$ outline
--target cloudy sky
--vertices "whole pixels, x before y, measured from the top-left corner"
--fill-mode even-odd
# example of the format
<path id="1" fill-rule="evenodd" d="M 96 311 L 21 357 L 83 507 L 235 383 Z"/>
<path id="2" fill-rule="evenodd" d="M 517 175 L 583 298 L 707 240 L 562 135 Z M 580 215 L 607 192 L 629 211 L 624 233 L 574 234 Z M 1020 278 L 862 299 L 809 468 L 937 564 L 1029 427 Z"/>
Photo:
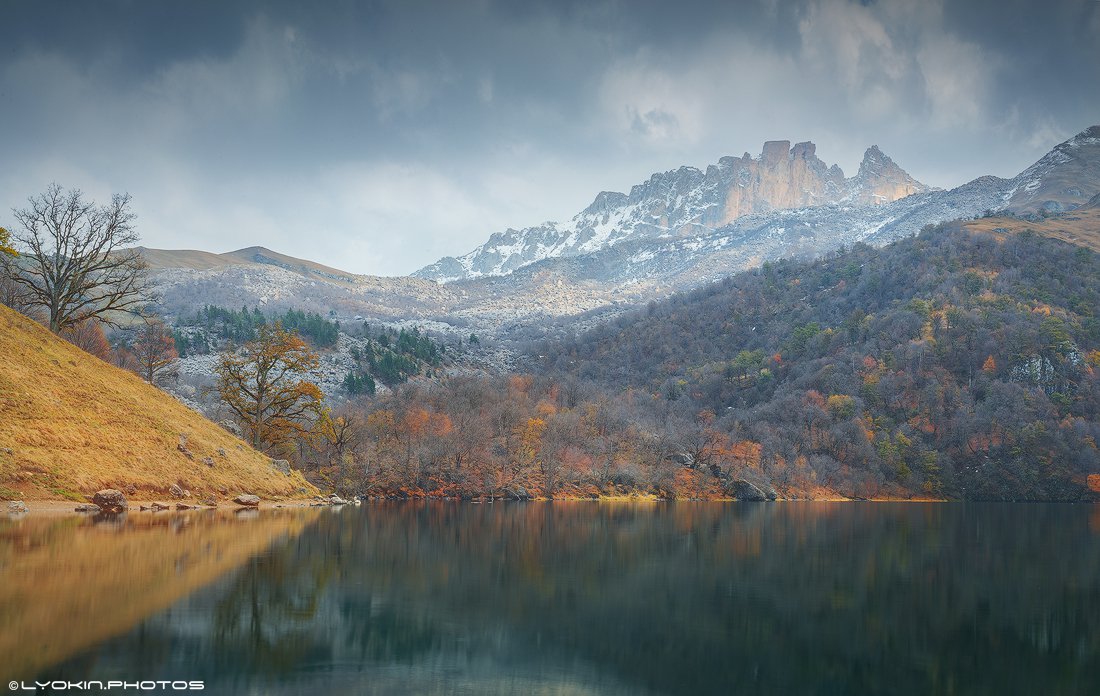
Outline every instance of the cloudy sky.
<path id="1" fill-rule="evenodd" d="M 114 191 L 131 193 L 146 246 L 226 251 L 256 244 L 360 273 L 406 274 L 445 255 L 464 253 L 498 230 L 569 218 L 602 190 L 627 190 L 653 173 L 687 164 L 701 167 L 727 154 L 758 153 L 764 139 L 813 140 L 819 156 L 853 174 L 865 147 L 876 143 L 919 180 L 946 188 L 985 173 L 1012 176 L 1060 141 L 1100 120 L 1100 0 L 837 0 L 516 2 L 512 0 L 291 3 L 0 0 L 0 225 L 12 225 L 10 211 L 54 181 L 105 201 Z"/>

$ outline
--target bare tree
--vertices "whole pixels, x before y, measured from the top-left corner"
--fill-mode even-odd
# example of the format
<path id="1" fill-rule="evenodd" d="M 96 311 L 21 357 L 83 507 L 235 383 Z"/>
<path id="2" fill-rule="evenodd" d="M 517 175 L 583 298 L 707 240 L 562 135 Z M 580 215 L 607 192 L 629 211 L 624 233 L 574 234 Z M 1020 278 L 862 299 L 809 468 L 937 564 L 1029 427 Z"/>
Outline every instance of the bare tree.
<path id="1" fill-rule="evenodd" d="M 12 247 L 10 234 L 7 229 L 0 227 L 0 303 L 22 313 L 30 313 L 31 309 L 29 304 L 26 289 L 13 280 L 17 270 L 17 262 L 18 252 Z"/>
<path id="2" fill-rule="evenodd" d="M 29 294 L 24 286 L 15 281 L 15 277 L 18 267 L 16 259 L 6 254 L 0 253 L 0 303 L 16 311 L 35 318 L 35 308 L 30 302 Z"/>
<path id="3" fill-rule="evenodd" d="M 172 334 L 164 322 L 157 318 L 147 318 L 143 324 L 138 328 L 137 334 L 132 346 L 132 354 L 137 363 L 137 371 L 148 383 L 153 384 L 168 371 L 178 357 Z"/>
<path id="4" fill-rule="evenodd" d="M 116 325 L 117 313 L 137 314 L 147 301 L 148 281 L 145 262 L 134 246 L 140 238 L 133 228 L 134 215 L 130 210 L 130 195 L 113 195 L 110 205 L 100 206 L 85 200 L 79 190 L 64 191 L 55 182 L 42 194 L 28 199 L 29 207 L 12 212 L 22 229 L 12 235 L 23 251 L 24 260 L 11 279 L 25 288 L 32 306 L 41 307 L 48 316 L 49 329 L 57 333 L 93 318 L 104 324 Z"/>

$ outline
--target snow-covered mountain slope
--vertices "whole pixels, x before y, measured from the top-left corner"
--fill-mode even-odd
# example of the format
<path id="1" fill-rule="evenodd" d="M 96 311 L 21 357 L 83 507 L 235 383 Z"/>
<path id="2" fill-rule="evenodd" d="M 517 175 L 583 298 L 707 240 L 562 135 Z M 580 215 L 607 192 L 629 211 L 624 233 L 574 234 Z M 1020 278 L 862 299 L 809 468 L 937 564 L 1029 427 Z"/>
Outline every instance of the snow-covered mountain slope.
<path id="1" fill-rule="evenodd" d="M 1100 191 L 1100 125 L 1091 127 L 1057 146 L 1049 153 L 1014 179 L 1015 186 L 1008 201 L 1008 210 L 1020 214 L 1037 213 L 1043 211 L 1054 213 L 1068 211 L 1085 204 Z"/>
<path id="2" fill-rule="evenodd" d="M 568 251 L 498 273 L 441 283 L 421 278 L 351 277 L 267 250 L 225 255 L 204 255 L 200 252 L 157 252 L 151 260 L 163 310 L 170 314 L 193 311 L 208 303 L 236 308 L 242 305 L 336 313 L 339 319 L 442 321 L 461 329 L 487 335 L 538 324 L 542 319 L 616 310 L 780 258 L 817 256 L 859 242 L 880 245 L 917 232 L 926 225 L 982 217 L 991 211 L 1030 217 L 1049 216 L 1050 206 L 1035 214 L 1034 202 L 1053 201 L 1060 190 L 1066 208 L 1100 194 L 1100 127 L 1094 127 L 1060 145 L 1022 173 L 1010 179 L 985 176 L 953 189 L 916 191 L 882 204 L 867 203 L 878 195 L 892 196 L 918 184 L 908 182 L 900 169 L 872 147 L 855 177 L 846 179 L 813 162 L 809 146 L 792 149 L 804 162 L 789 169 L 820 186 L 812 197 L 809 185 L 740 198 L 731 220 L 721 182 L 745 162 L 767 163 L 769 147 L 761 158 L 737 158 L 702 171 L 686 168 L 654 177 L 627 195 L 602 193 L 583 214 L 601 223 L 588 238 L 572 227 L 578 239 L 561 247 L 560 229 L 548 227 L 542 245 Z M 839 199 L 825 204 L 773 209 L 762 200 L 817 200 L 827 193 Z M 762 175 L 746 184 L 761 190 L 776 186 Z M 666 219 L 659 225 L 647 220 L 656 210 Z M 524 243 L 538 238 L 527 234 Z"/>
<path id="3" fill-rule="evenodd" d="M 543 260 L 523 267 L 509 274 L 447 283 L 444 287 L 460 292 L 468 301 L 454 308 L 457 315 L 470 317 L 492 315 L 503 322 L 537 314 L 554 315 L 574 314 L 618 303 L 630 304 L 696 286 L 776 259 L 813 257 L 860 242 L 880 245 L 917 232 L 926 225 L 980 215 L 989 210 L 1003 208 L 1014 181 L 984 176 L 957 189 L 920 193 L 884 205 L 872 206 L 847 203 L 747 215 L 713 231 L 691 237 L 630 239 L 591 253 Z"/>
<path id="4" fill-rule="evenodd" d="M 859 242 L 881 245 L 918 232 L 927 225 L 977 218 L 996 211 L 1012 214 L 1020 191 L 1035 180 L 1047 190 L 1059 185 L 1092 197 L 1100 188 L 1100 176 L 1092 173 L 1100 160 L 1100 150 L 1091 148 L 1092 128 L 1062 144 L 1031 167 L 1010 180 L 986 175 L 953 189 L 919 192 L 882 205 L 865 205 L 849 199 L 840 203 L 743 215 L 727 225 L 693 236 L 632 238 L 590 253 L 544 259 L 506 274 L 451 282 L 443 286 L 461 292 L 465 301 L 454 307 L 456 315 L 472 318 L 491 317 L 504 323 L 535 315 L 568 315 L 640 302 L 677 290 L 690 288 L 780 258 L 818 256 Z M 1019 213 L 1029 215 L 1025 207 Z"/>
<path id="5" fill-rule="evenodd" d="M 701 237 L 744 216 L 833 204 L 879 205 L 928 190 L 874 146 L 867 150 L 856 176 L 847 179 L 837 165 L 828 166 L 816 156 L 816 146 L 810 142 L 768 141 L 759 156 L 724 157 L 704 171 L 690 166 L 650 176 L 649 180 L 632 188 L 629 194 L 602 191 L 589 206 L 565 223 L 550 222 L 520 230 L 511 229 L 492 235 L 487 242 L 462 257 L 447 257 L 416 272 L 414 276 L 445 282 L 453 280 L 503 275 L 540 260 L 598 252 L 628 240 L 664 240 Z"/>

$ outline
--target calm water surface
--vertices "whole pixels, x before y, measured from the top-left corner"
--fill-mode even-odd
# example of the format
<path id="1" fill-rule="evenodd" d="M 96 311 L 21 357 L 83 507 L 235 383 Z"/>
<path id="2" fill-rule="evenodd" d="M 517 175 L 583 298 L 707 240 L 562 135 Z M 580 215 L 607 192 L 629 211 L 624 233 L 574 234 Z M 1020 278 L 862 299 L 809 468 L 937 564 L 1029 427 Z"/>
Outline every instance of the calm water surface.
<path id="1" fill-rule="evenodd" d="M 206 693 L 451 693 L 660 694 L 739 693 L 845 694 L 1100 693 L 1100 508 L 1068 505 L 772 504 L 407 504 L 326 510 L 274 511 L 244 516 L 227 513 L 134 514 L 113 522 L 33 518 L 0 522 L 0 679 L 204 680 Z"/>

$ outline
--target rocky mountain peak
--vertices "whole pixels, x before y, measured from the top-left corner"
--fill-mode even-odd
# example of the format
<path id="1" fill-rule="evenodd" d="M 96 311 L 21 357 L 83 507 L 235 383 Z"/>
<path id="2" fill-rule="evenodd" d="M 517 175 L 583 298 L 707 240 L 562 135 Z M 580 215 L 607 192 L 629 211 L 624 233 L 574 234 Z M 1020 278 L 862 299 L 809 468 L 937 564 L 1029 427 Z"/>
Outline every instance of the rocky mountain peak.
<path id="1" fill-rule="evenodd" d="M 621 192 L 603 191 L 597 195 L 593 202 L 582 212 L 586 214 L 597 215 L 601 215 L 625 204 L 629 198 Z"/>
<path id="2" fill-rule="evenodd" d="M 1093 145 L 1100 145 L 1100 125 L 1095 125 L 1086 129 L 1063 144 L 1070 147 L 1077 147 Z"/>
<path id="3" fill-rule="evenodd" d="M 795 159 L 816 159 L 816 145 L 811 142 L 807 141 L 795 144 L 791 151 L 791 157 Z"/>
<path id="4" fill-rule="evenodd" d="M 763 145 L 761 156 L 761 162 L 764 166 L 771 167 L 777 167 L 788 159 L 791 144 L 789 140 L 780 140 L 778 141 L 766 141 Z"/>
<path id="5" fill-rule="evenodd" d="M 1064 212 L 1087 204 L 1093 196 L 1100 192 L 1100 125 L 1093 125 L 1058 145 L 1038 161 L 1015 178 L 1015 187 L 1008 201 L 1008 209 L 1019 214 L 1029 214 L 1041 212 Z"/>
<path id="6" fill-rule="evenodd" d="M 631 188 L 628 194 L 605 191 L 596 196 L 592 203 L 566 223 L 549 223 L 490 237 L 484 245 L 459 258 L 448 257 L 419 271 L 414 275 L 439 281 L 506 274 L 525 265 L 548 258 L 586 254 L 627 241 L 668 238 L 693 238 L 730 224 L 743 216 L 842 203 L 876 205 L 890 202 L 926 189 L 876 147 L 868 149 L 857 175 L 848 180 L 839 166 L 827 164 L 816 155 L 816 145 L 809 141 L 772 140 L 764 143 L 759 156 L 723 157 L 703 170 L 688 165 L 655 174 Z"/>
<path id="7" fill-rule="evenodd" d="M 929 190 L 929 188 L 915 179 L 899 166 L 876 145 L 872 145 L 865 152 L 857 173 L 850 181 L 851 195 L 854 202 L 865 204 L 879 204 L 888 203 L 913 194 Z"/>

